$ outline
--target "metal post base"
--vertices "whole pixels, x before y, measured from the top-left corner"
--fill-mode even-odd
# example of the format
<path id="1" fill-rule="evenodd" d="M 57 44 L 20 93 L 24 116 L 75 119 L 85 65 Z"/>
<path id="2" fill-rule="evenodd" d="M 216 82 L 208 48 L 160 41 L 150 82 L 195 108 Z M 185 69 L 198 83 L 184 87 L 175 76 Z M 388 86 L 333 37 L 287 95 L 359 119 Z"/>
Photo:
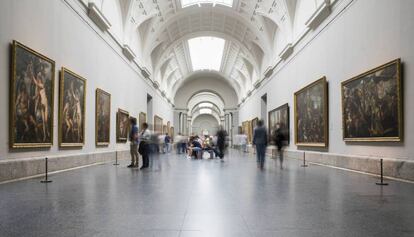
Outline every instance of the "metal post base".
<path id="1" fill-rule="evenodd" d="M 51 183 L 53 181 L 51 180 L 43 180 L 39 182 L 43 183 Z"/>
<path id="2" fill-rule="evenodd" d="M 118 163 L 114 163 L 116 164 L 112 164 L 116 166 L 121 164 Z"/>
<path id="3" fill-rule="evenodd" d="M 304 164 L 302 165 L 300 166 L 302 167 L 308 167 L 308 165 Z"/>
<path id="4" fill-rule="evenodd" d="M 376 185 L 378 185 L 385 186 L 389 184 L 387 183 L 381 182 L 377 182 Z"/>

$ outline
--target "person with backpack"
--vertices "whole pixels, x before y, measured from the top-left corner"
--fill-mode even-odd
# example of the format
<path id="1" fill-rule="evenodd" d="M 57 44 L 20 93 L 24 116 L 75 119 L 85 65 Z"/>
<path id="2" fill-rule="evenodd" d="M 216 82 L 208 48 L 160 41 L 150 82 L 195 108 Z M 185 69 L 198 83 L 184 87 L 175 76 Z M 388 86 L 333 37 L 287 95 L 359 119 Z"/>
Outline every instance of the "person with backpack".
<path id="1" fill-rule="evenodd" d="M 130 144 L 131 164 L 126 167 L 131 168 L 138 167 L 139 160 L 138 149 L 139 141 L 137 121 L 136 118 L 130 118 L 131 130 L 129 136 Z"/>

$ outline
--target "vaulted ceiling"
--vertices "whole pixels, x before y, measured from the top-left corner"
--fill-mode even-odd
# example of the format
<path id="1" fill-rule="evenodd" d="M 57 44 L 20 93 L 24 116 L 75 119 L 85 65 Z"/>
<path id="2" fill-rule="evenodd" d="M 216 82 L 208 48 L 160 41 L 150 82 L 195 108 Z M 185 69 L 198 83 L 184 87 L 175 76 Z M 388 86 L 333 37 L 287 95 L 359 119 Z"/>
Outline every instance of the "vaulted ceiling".
<path id="1" fill-rule="evenodd" d="M 182 0 L 80 0 L 86 3 L 94 2 L 112 25 L 110 31 L 122 44 L 127 45 L 136 56 L 139 63 L 151 73 L 151 78 L 167 98 L 174 98 L 180 84 L 190 76 L 198 73 L 193 70 L 189 49 L 188 40 L 196 37 L 207 36 L 222 38 L 225 42 L 223 55 L 219 72 L 232 86 L 237 93 L 239 102 L 254 88 L 255 83 L 263 79 L 267 70 L 273 67 L 300 38 L 309 27 L 309 20 L 323 8 L 330 5 L 334 0 L 234 0 L 231 6 L 220 4 L 224 0 L 203 0 L 199 3 L 189 6 L 182 6 Z"/>

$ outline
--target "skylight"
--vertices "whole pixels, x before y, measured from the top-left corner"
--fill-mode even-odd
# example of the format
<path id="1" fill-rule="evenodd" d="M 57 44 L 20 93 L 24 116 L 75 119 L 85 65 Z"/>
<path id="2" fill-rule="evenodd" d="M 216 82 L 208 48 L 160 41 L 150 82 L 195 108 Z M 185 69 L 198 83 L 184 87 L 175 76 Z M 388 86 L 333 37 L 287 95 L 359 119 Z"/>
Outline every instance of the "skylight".
<path id="1" fill-rule="evenodd" d="M 202 103 L 198 106 L 201 108 L 205 107 L 212 108 L 213 106 L 213 104 L 209 103 Z"/>
<path id="2" fill-rule="evenodd" d="M 210 109 L 200 109 L 200 114 L 211 114 L 212 112 L 212 110 Z"/>
<path id="3" fill-rule="evenodd" d="M 224 48 L 225 40 L 220 38 L 214 37 L 199 37 L 188 40 L 189 48 L 192 63 L 193 71 L 201 70 L 205 70 L 206 69 L 219 71 L 220 69 Z"/>
<path id="4" fill-rule="evenodd" d="M 232 7 L 233 3 L 233 0 L 181 0 L 181 4 L 183 8 L 186 7 L 193 5 L 205 3 L 211 3 L 215 5 L 216 4 L 224 5 L 225 6 Z"/>

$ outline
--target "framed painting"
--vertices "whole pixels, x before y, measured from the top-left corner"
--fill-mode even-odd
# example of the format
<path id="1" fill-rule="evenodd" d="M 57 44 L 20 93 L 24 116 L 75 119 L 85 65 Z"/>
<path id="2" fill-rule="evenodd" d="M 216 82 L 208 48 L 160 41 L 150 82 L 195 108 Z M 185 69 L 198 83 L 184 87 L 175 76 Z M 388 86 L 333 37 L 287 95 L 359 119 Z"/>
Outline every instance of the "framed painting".
<path id="1" fill-rule="evenodd" d="M 111 106 L 111 95 L 107 92 L 100 89 L 96 89 L 96 105 L 95 110 L 96 108 L 95 115 L 95 138 L 96 146 L 108 146 L 110 142 L 110 128 Z"/>
<path id="2" fill-rule="evenodd" d="M 143 123 L 146 123 L 147 121 L 147 117 L 146 113 L 140 112 L 139 117 L 139 128 L 142 129 Z"/>
<path id="3" fill-rule="evenodd" d="M 11 148 L 30 148 L 51 147 L 53 144 L 53 126 L 54 104 L 54 87 L 55 65 L 54 61 L 39 53 L 14 40 L 12 44 L 10 89 L 9 132 L 9 143 Z"/>
<path id="4" fill-rule="evenodd" d="M 289 107 L 288 103 L 285 104 L 273 110 L 268 113 L 268 130 L 269 138 L 273 137 L 276 130 L 277 129 L 279 128 L 286 139 L 286 144 L 284 145 L 289 145 L 290 135 L 290 128 Z"/>
<path id="5" fill-rule="evenodd" d="M 403 122 L 402 91 L 401 86 L 402 82 L 401 75 L 401 60 L 397 59 L 341 83 L 342 103 L 343 139 L 346 141 L 369 141 L 376 142 L 387 141 L 398 142 L 403 140 Z"/>
<path id="6" fill-rule="evenodd" d="M 170 133 L 170 128 L 171 128 L 170 121 L 167 122 L 167 127 L 166 132 L 169 133 Z M 170 135 L 172 134 L 168 134 Z"/>
<path id="7" fill-rule="evenodd" d="M 167 125 L 163 125 L 162 134 L 165 134 L 167 131 Z"/>
<path id="8" fill-rule="evenodd" d="M 171 131 L 169 133 L 171 134 L 169 134 L 172 140 L 174 139 L 175 135 L 174 127 L 172 126 L 171 126 L 169 131 Z"/>
<path id="9" fill-rule="evenodd" d="M 327 81 L 325 77 L 323 77 L 298 91 L 294 94 L 295 116 L 295 144 L 298 146 L 321 147 L 326 148 L 328 145 L 328 90 Z"/>
<path id="10" fill-rule="evenodd" d="M 116 128 L 117 142 L 122 143 L 123 143 L 127 142 L 130 125 L 129 118 L 129 112 L 126 111 L 121 109 L 118 109 L 117 115 Z"/>
<path id="11" fill-rule="evenodd" d="M 163 119 L 160 117 L 156 115 L 154 117 L 154 132 L 159 133 L 159 134 L 162 133 L 163 129 Z"/>
<path id="12" fill-rule="evenodd" d="M 247 132 L 248 140 L 249 144 L 251 144 L 253 139 L 253 132 L 252 125 L 252 121 L 250 120 L 251 121 L 247 121 Z"/>
<path id="13" fill-rule="evenodd" d="M 62 67 L 61 71 L 59 101 L 59 147 L 80 147 L 84 145 L 85 141 L 85 112 L 86 90 L 86 79 L 73 72 L 66 68 Z"/>

